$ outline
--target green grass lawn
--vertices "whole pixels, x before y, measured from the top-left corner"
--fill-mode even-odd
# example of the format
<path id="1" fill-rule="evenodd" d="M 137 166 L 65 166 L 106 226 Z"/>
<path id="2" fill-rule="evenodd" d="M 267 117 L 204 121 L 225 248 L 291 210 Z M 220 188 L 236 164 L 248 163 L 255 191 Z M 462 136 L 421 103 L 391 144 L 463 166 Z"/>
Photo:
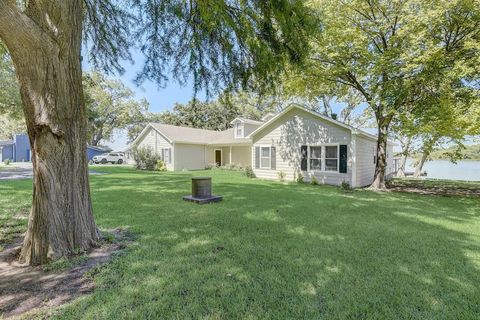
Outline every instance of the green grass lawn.
<path id="1" fill-rule="evenodd" d="M 127 227 L 137 235 L 137 241 L 94 275 L 96 286 L 94 293 L 79 299 L 59 310 L 55 316 L 73 319 L 149 319 L 156 318 L 173 319 L 420 319 L 480 319 L 480 200 L 476 198 L 426 196 L 393 192 L 380 194 L 364 190 L 345 195 L 337 187 L 287 184 L 248 179 L 237 172 L 216 170 L 212 171 L 173 173 L 145 173 L 126 168 L 97 167 L 112 174 L 91 177 L 93 202 L 97 224 L 103 228 Z M 0 182 L 0 218 L 5 221 L 17 211 L 28 209 L 31 181 Z M 224 195 L 222 203 L 201 206 L 182 201 L 181 197 L 190 192 L 191 175 L 213 176 L 214 194 Z"/>

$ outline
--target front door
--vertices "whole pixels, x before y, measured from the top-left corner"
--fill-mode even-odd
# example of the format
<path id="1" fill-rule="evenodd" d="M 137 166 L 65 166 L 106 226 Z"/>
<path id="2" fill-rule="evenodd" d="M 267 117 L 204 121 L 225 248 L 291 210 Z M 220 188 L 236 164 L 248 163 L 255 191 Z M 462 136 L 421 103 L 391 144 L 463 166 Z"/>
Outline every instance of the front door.
<path id="1" fill-rule="evenodd" d="M 220 167 L 222 162 L 222 150 L 218 149 L 216 150 L 215 151 L 215 162 L 218 167 Z"/>

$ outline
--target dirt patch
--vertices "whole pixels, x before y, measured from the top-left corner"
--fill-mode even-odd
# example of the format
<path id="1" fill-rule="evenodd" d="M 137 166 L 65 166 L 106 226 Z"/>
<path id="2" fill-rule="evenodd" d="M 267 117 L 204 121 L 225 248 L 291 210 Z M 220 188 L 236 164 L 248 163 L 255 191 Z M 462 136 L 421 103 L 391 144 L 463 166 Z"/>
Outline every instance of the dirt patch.
<path id="1" fill-rule="evenodd" d="M 439 187 L 435 188 L 430 187 L 426 188 L 427 187 L 413 186 L 389 186 L 388 190 L 400 192 L 414 193 L 428 195 L 454 196 L 480 197 L 480 190 L 470 189 L 460 189 Z"/>
<path id="2" fill-rule="evenodd" d="M 0 255 L 0 317 L 9 318 L 29 312 L 36 312 L 42 309 L 61 305 L 90 292 L 95 288 L 91 277 L 84 277 L 85 273 L 111 260 L 114 253 L 124 248 L 131 237 L 126 230 L 116 229 L 108 232 L 114 237 L 109 239 L 111 243 L 106 243 L 86 253 L 81 263 L 68 270 L 59 272 L 47 272 L 43 266 L 31 267 L 19 263 L 17 259 L 21 244 L 21 238 L 16 239 L 15 243 L 7 247 Z"/>

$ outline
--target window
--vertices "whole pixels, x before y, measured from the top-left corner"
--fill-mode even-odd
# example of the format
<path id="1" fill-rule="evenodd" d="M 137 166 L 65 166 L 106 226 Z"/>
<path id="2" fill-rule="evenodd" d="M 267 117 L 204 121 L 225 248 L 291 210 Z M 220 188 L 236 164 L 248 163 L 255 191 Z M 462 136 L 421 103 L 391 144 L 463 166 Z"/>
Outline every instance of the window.
<path id="1" fill-rule="evenodd" d="M 170 157 L 169 159 L 170 155 L 169 148 L 164 148 L 163 150 L 163 154 L 164 158 L 163 159 L 164 163 L 170 163 Z"/>
<path id="2" fill-rule="evenodd" d="M 271 161 L 271 148 L 269 147 L 261 147 L 260 158 L 260 168 L 266 169 L 270 169 Z"/>
<path id="3" fill-rule="evenodd" d="M 336 146 L 325 146 L 325 171 L 338 171 L 338 147 Z"/>
<path id="4" fill-rule="evenodd" d="M 242 137 L 243 135 L 243 127 L 241 122 L 236 122 L 235 125 L 235 136 L 238 137 Z"/>
<path id="5" fill-rule="evenodd" d="M 314 147 L 310 147 L 310 170 L 314 170 L 321 171 L 321 163 L 322 151 L 322 147 L 320 146 L 316 146 Z"/>

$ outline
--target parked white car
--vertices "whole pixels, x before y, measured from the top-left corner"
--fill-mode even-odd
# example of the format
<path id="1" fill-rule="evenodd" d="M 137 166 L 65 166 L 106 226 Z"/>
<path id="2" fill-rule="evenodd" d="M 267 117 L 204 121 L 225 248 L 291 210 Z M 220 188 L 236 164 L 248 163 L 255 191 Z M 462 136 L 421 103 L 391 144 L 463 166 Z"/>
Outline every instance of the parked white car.
<path id="1" fill-rule="evenodd" d="M 104 164 L 109 163 L 116 164 L 120 164 L 124 163 L 124 154 L 122 153 L 107 153 L 99 155 L 93 157 L 92 160 L 95 164 L 100 164 L 98 163 Z"/>

